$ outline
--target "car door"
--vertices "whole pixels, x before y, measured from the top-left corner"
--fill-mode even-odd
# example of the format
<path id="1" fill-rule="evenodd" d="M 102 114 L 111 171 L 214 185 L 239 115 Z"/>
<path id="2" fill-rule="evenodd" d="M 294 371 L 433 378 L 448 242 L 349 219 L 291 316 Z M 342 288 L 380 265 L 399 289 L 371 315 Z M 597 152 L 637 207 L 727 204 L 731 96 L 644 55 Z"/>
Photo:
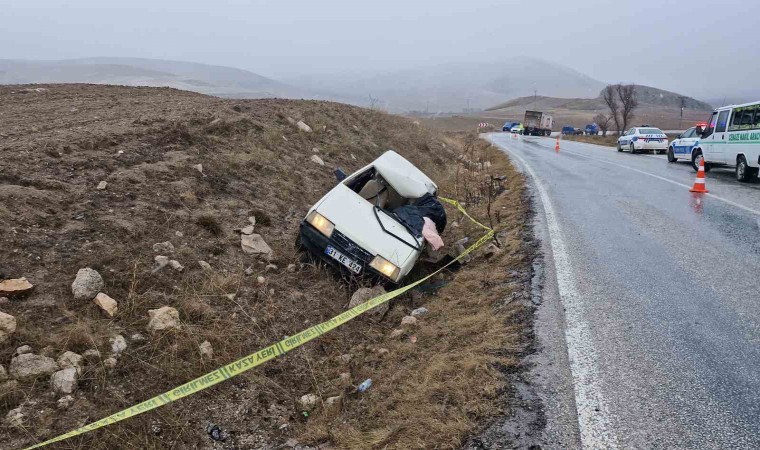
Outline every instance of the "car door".
<path id="1" fill-rule="evenodd" d="M 695 128 L 690 128 L 675 141 L 673 145 L 674 149 L 674 154 L 683 157 L 690 157 L 691 151 L 698 138 L 697 137 L 695 132 Z"/>
<path id="2" fill-rule="evenodd" d="M 714 131 L 709 138 L 710 142 L 706 155 L 707 161 L 717 163 L 727 163 L 725 154 L 727 145 L 727 129 L 730 116 L 732 109 L 726 109 L 719 111 L 715 125 Z M 735 163 L 735 160 L 730 161 Z"/>
<path id="3" fill-rule="evenodd" d="M 717 121 L 720 111 L 714 111 L 706 128 L 703 132 L 700 139 L 700 146 L 703 156 L 707 162 L 712 162 L 713 147 L 715 147 L 715 129 L 717 125 Z"/>

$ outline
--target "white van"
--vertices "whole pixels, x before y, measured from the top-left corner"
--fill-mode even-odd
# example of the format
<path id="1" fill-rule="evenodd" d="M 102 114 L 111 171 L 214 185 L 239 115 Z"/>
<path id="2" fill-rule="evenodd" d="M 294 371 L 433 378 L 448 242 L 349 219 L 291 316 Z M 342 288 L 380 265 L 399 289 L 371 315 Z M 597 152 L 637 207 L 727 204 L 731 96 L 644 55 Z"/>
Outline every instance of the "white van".
<path id="1" fill-rule="evenodd" d="M 692 164 L 697 171 L 700 159 L 704 158 L 706 171 L 715 166 L 725 166 L 735 168 L 737 180 L 743 182 L 750 181 L 757 177 L 760 166 L 760 101 L 746 104 L 722 107 L 714 111 L 707 126 L 703 131 L 699 142 L 694 148 L 691 156 Z"/>

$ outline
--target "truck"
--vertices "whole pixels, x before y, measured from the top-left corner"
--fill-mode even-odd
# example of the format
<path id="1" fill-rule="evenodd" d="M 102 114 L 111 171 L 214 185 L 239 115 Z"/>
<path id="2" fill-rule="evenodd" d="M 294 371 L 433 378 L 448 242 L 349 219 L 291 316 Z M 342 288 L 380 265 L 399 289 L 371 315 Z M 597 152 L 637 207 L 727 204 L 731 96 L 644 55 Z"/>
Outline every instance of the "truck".
<path id="1" fill-rule="evenodd" d="M 526 111 L 523 124 L 524 126 L 524 135 L 537 136 L 550 136 L 553 124 L 553 119 L 551 115 L 537 111 Z"/>
<path id="2" fill-rule="evenodd" d="M 592 124 L 587 124 L 583 132 L 587 135 L 593 135 L 595 136 L 599 134 L 599 126 L 595 123 L 590 123 Z"/>

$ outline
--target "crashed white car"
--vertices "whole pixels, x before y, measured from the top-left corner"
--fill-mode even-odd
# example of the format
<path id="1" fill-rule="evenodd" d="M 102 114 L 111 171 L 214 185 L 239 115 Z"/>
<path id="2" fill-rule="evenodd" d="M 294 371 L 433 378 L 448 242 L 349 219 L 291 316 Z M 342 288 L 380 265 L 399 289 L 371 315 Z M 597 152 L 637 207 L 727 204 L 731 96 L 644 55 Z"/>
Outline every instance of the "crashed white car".
<path id="1" fill-rule="evenodd" d="M 311 208 L 301 223 L 299 240 L 300 246 L 325 261 L 353 275 L 368 276 L 397 284 L 411 271 L 426 246 L 426 239 L 420 225 L 423 218 L 429 224 L 433 219 L 437 231 L 442 233 L 446 223 L 445 211 L 436 198 L 438 187 L 432 180 L 411 163 L 392 150 L 386 152 L 374 161 L 341 181 Z"/>

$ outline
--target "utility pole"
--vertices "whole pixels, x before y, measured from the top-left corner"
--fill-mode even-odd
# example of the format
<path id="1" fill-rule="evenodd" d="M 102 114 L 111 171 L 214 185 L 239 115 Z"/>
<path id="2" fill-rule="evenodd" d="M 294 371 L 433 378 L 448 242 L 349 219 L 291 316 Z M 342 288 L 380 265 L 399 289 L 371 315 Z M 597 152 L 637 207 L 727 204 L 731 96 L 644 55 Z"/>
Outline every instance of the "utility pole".
<path id="1" fill-rule="evenodd" d="M 685 102 L 685 97 L 681 96 L 680 99 L 680 114 L 679 127 L 679 131 L 683 130 L 682 129 L 683 114 L 684 110 Z"/>
<path id="2" fill-rule="evenodd" d="M 534 103 L 536 103 L 537 99 L 537 91 L 538 90 L 534 89 Z"/>

